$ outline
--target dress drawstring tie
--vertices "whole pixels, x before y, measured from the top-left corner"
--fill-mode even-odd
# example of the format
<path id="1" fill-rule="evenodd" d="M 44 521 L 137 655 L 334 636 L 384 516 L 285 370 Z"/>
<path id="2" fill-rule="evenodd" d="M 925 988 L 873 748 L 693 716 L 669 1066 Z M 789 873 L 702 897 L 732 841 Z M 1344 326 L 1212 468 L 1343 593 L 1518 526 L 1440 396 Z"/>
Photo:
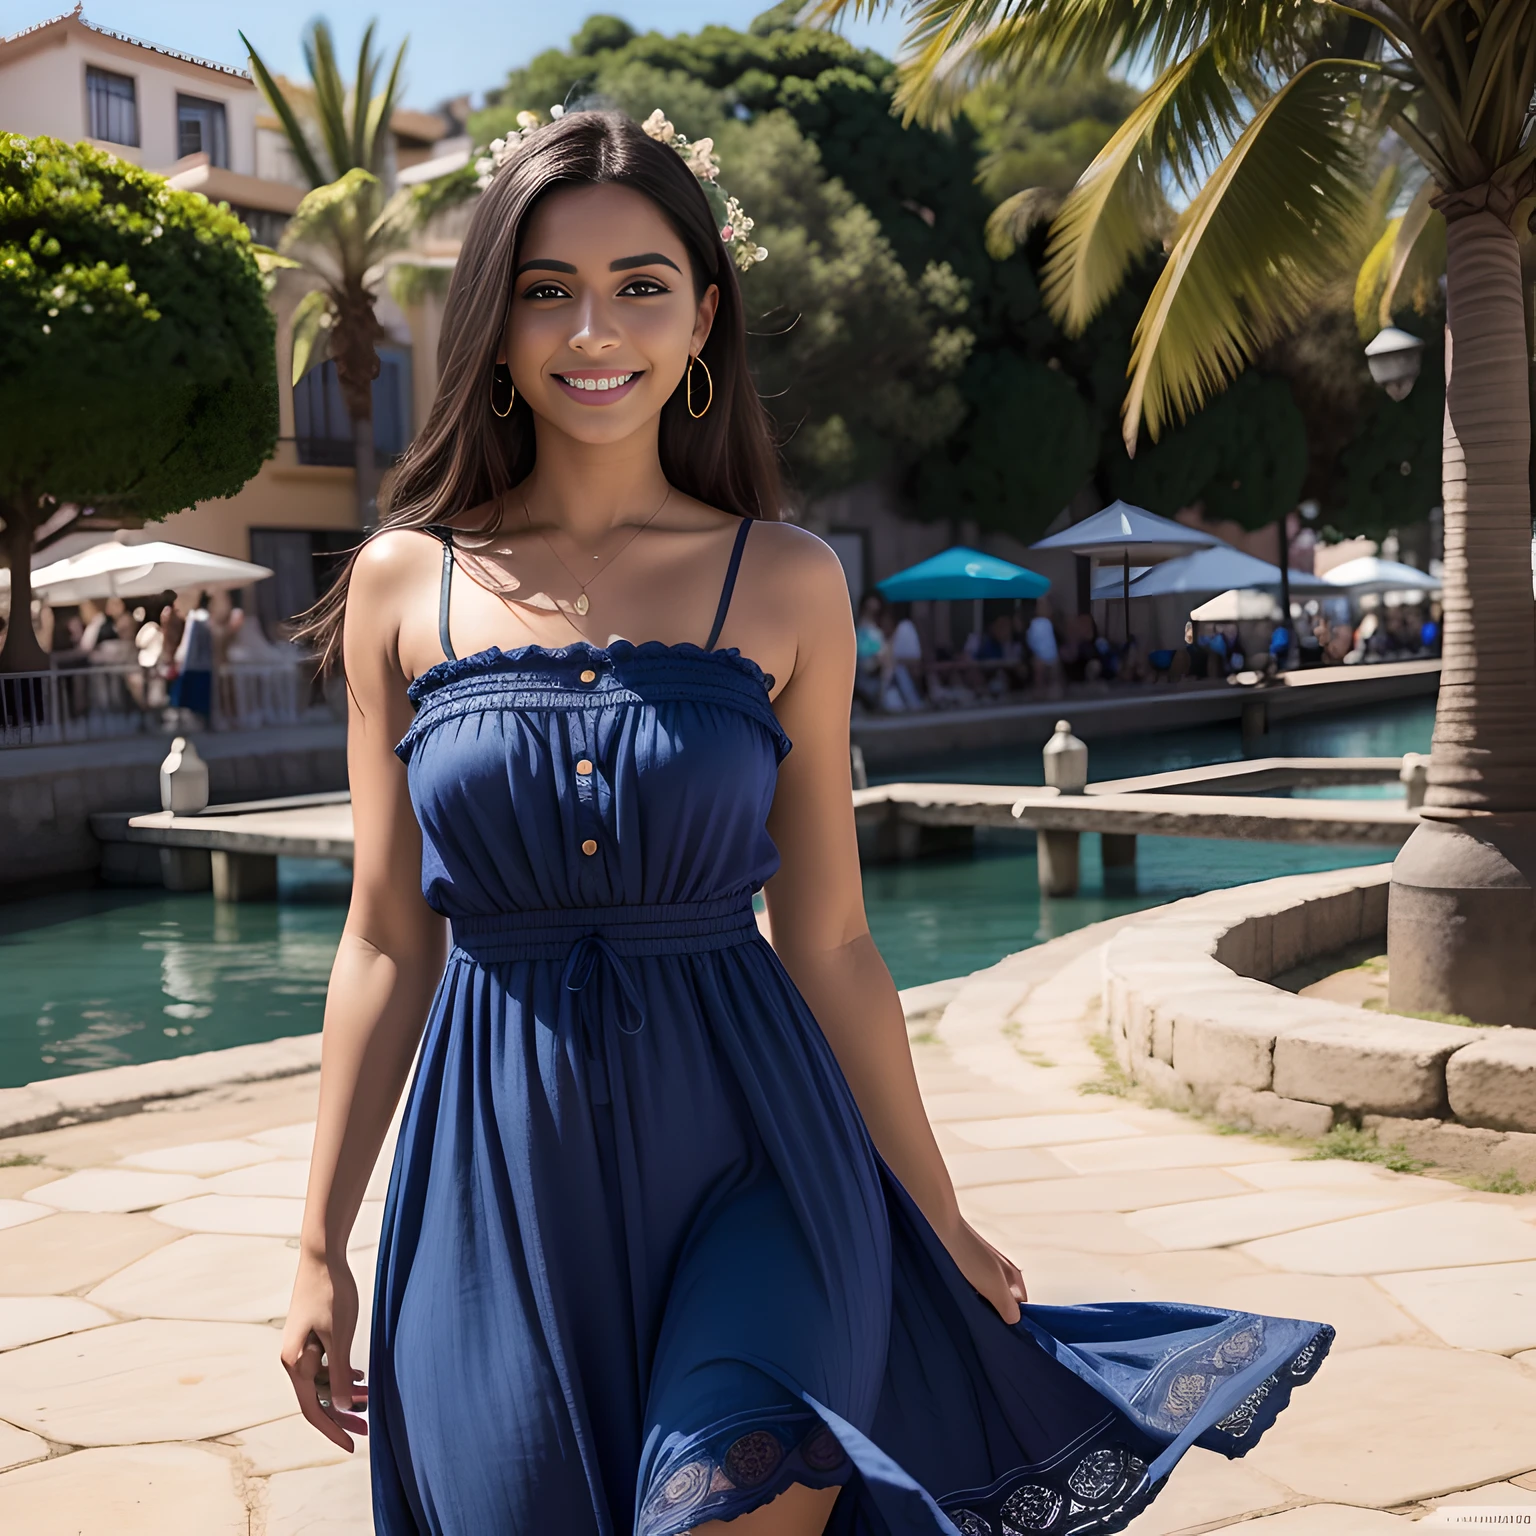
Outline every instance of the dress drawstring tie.
<path id="1" fill-rule="evenodd" d="M 610 1095 L 605 1066 L 595 1038 L 609 1017 L 623 1034 L 637 1035 L 646 1023 L 645 996 L 622 955 L 601 934 L 593 933 L 578 938 L 570 947 L 561 975 L 559 1032 L 574 1044 L 579 1033 L 582 1052 L 586 1056 L 593 1103 L 609 1103 Z M 612 978 L 613 988 L 591 987 L 592 980 L 603 975 Z M 611 1015 L 602 1009 L 605 991 L 615 1006 Z"/>

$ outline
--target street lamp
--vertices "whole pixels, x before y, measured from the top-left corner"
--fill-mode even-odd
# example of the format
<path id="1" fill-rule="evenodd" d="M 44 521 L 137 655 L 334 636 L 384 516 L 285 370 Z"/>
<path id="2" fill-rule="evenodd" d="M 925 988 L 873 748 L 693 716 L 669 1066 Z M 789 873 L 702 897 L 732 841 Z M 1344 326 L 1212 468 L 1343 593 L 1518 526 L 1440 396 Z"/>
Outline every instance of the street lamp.
<path id="1" fill-rule="evenodd" d="M 1389 326 L 1380 330 L 1364 350 L 1371 376 L 1393 400 L 1403 400 L 1411 390 L 1420 372 L 1424 341 L 1396 327 Z"/>

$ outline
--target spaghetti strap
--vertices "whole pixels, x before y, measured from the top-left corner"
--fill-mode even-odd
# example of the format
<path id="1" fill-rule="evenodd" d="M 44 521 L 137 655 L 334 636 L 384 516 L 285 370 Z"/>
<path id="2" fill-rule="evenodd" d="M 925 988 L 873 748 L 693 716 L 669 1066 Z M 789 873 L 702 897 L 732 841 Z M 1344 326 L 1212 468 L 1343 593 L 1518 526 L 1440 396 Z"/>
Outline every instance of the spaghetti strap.
<path id="1" fill-rule="evenodd" d="M 451 643 L 449 622 L 451 589 L 454 562 L 452 529 L 445 525 L 424 525 L 421 530 L 439 540 L 443 547 L 443 560 L 440 587 L 439 620 L 439 635 L 441 647 L 447 660 L 457 659 Z"/>
<path id="2" fill-rule="evenodd" d="M 743 517 L 735 539 L 728 568 L 722 589 L 713 625 L 704 648 L 707 652 L 714 650 L 725 621 L 733 593 L 745 542 L 753 521 L 752 517 Z"/>

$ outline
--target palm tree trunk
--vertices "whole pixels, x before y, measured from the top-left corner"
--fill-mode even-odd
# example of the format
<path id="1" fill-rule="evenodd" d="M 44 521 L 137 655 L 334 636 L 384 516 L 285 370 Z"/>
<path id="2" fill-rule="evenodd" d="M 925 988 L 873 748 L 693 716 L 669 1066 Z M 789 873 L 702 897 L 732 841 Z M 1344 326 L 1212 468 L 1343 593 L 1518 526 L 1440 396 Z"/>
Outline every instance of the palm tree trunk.
<path id="1" fill-rule="evenodd" d="M 0 673 L 14 673 L 45 670 L 48 665 L 47 657 L 36 637 L 31 620 L 32 588 L 30 574 L 34 538 L 37 521 L 37 497 L 21 494 L 12 499 L 0 500 L 0 516 L 4 521 L 4 529 L 0 533 L 5 559 L 11 577 L 9 618 L 0 655 Z"/>
<path id="2" fill-rule="evenodd" d="M 377 527 L 379 518 L 377 498 L 380 481 L 375 452 L 372 417 L 351 418 L 353 438 L 355 474 L 355 491 L 360 525 L 364 532 L 371 532 Z"/>
<path id="3" fill-rule="evenodd" d="M 1389 923 L 1390 1005 L 1398 1009 L 1463 1014 L 1480 1023 L 1536 1026 L 1536 892 L 1536 616 L 1531 577 L 1530 401 L 1519 249 L 1507 221 L 1455 197 L 1448 200 L 1446 398 L 1443 457 L 1445 544 L 1443 667 L 1423 818 L 1394 864 Z"/>

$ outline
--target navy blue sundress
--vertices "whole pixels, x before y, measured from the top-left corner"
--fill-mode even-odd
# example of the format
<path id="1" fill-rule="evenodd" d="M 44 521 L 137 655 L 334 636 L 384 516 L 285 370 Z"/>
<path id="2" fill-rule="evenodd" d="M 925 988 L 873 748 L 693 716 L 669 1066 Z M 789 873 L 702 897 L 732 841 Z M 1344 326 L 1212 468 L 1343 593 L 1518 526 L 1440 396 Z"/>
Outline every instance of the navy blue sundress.
<path id="1" fill-rule="evenodd" d="M 1189 1445 L 1240 1457 L 1323 1360 L 1334 1331 L 1323 1324 L 1163 1303 L 1028 1307 L 1011 1327 L 969 1283 L 874 1147 L 831 1047 L 754 920 L 752 898 L 779 862 L 765 826 L 787 740 L 769 703 L 772 680 L 738 650 L 716 648 L 750 521 L 742 521 L 708 644 L 531 645 L 455 659 L 446 625 L 453 541 L 444 529 L 441 632 L 446 659 L 411 684 L 417 716 L 399 748 L 424 836 L 424 895 L 451 922 L 453 946 L 432 1007 L 407 1103 L 386 1206 L 373 1321 L 371 1416 L 375 1522 L 379 1536 L 670 1536 L 756 1508 L 794 1483 L 841 1487 L 827 1529 L 831 1536 L 1064 1536 L 1121 1530 L 1151 1499 Z"/>

